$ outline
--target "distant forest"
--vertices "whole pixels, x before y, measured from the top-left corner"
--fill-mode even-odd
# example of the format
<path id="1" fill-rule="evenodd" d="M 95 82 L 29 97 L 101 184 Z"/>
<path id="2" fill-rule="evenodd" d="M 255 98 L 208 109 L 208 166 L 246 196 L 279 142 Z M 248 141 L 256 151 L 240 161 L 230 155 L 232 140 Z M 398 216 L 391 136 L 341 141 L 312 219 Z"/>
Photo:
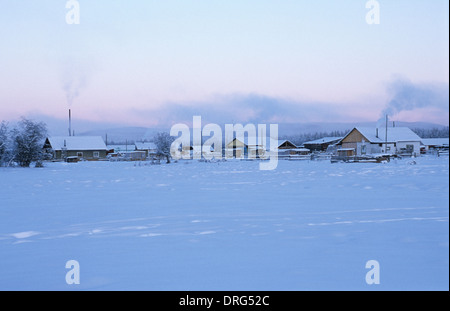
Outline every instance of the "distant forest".
<path id="1" fill-rule="evenodd" d="M 415 132 L 419 137 L 424 138 L 449 138 L 449 127 L 445 127 L 443 128 L 433 128 L 429 129 L 415 128 L 410 129 Z"/>
<path id="2" fill-rule="evenodd" d="M 285 135 L 280 137 L 280 141 L 281 140 L 285 139 L 290 141 L 298 146 L 302 145 L 305 142 L 310 141 L 318 139 L 325 137 L 344 137 L 351 129 L 343 131 L 320 132 L 312 133 L 305 133 L 294 135 Z M 424 138 L 449 138 L 449 127 L 445 127 L 443 128 L 431 128 L 427 129 L 421 128 L 412 128 L 411 130 L 416 133 L 419 137 Z"/>

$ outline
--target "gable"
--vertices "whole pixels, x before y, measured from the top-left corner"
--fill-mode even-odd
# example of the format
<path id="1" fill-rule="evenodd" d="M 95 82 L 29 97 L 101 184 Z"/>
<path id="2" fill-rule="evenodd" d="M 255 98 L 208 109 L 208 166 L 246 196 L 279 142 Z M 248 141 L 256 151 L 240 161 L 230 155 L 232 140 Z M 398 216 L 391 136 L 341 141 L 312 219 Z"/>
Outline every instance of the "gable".
<path id="1" fill-rule="evenodd" d="M 231 142 L 227 144 L 227 148 L 239 148 L 247 146 L 241 141 L 236 138 L 234 138 Z"/>
<path id="2" fill-rule="evenodd" d="M 366 137 L 356 128 L 355 128 L 347 134 L 341 141 L 341 143 L 355 143 L 364 141 L 369 142 L 371 141 Z"/>
<path id="3" fill-rule="evenodd" d="M 296 146 L 291 142 L 287 140 L 278 145 L 278 148 L 281 149 L 294 149 L 298 147 Z"/>

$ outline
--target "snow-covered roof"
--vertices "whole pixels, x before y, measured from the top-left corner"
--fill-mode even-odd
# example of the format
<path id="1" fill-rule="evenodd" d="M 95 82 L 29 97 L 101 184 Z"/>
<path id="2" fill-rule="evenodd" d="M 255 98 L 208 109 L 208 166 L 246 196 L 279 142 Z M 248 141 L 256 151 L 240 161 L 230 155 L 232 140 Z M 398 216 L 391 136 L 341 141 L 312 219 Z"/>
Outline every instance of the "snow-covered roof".
<path id="1" fill-rule="evenodd" d="M 278 147 L 287 142 L 295 146 L 296 145 L 287 140 L 277 140 L 270 137 L 256 137 L 250 136 L 252 137 L 245 136 L 244 139 L 243 143 L 248 146 L 256 146 L 261 147 L 261 146 L 267 149 L 271 147 L 276 146 Z M 241 141 L 241 140 L 237 137 L 227 143 L 226 145 L 230 144 L 234 139 Z"/>
<path id="2" fill-rule="evenodd" d="M 101 136 L 54 136 L 47 138 L 53 150 L 58 151 L 62 150 L 62 148 L 66 148 L 68 150 L 108 150 Z"/>
<path id="3" fill-rule="evenodd" d="M 277 146 L 279 147 L 284 144 L 286 143 L 290 144 L 294 146 L 294 148 L 298 148 L 299 147 L 292 142 L 288 140 L 278 140 L 277 142 Z"/>
<path id="4" fill-rule="evenodd" d="M 135 145 L 137 150 L 153 150 L 157 149 L 156 144 L 152 142 L 136 142 Z"/>
<path id="5" fill-rule="evenodd" d="M 317 144 L 330 143 L 342 139 L 342 137 L 324 137 L 319 139 L 306 142 L 302 143 L 305 144 Z"/>
<path id="6" fill-rule="evenodd" d="M 422 141 L 423 145 L 428 146 L 448 146 L 449 144 L 449 138 L 429 138 L 425 139 L 422 139 Z"/>
<path id="7" fill-rule="evenodd" d="M 413 141 L 420 142 L 422 139 L 409 128 L 407 127 L 389 127 L 387 130 L 387 142 L 400 142 L 404 141 L 411 142 Z M 368 127 L 355 127 L 369 142 L 376 143 L 382 143 L 386 141 L 386 128 L 378 128 L 378 137 L 377 134 L 377 129 Z"/>

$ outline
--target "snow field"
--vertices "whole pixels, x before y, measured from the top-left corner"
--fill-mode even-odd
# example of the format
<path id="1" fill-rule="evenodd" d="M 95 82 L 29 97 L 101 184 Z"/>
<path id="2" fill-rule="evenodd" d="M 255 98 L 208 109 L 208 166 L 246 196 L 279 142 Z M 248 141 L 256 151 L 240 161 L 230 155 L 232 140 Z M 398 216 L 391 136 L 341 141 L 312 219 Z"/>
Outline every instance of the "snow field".
<path id="1" fill-rule="evenodd" d="M 257 161 L 234 161 L 207 163 L 190 160 L 171 164 L 153 165 L 125 162 L 48 163 L 43 169 L 0 168 L 0 289 L 47 290 L 344 290 L 448 290 L 449 244 L 448 205 L 449 201 L 448 158 L 420 157 L 413 166 L 408 158 L 383 164 L 363 163 L 346 164 L 308 161 L 280 161 L 275 171 L 259 171 Z M 381 285 L 367 285 L 365 262 L 376 259 L 380 264 Z M 79 261 L 81 285 L 67 285 L 65 263 L 72 259 Z"/>

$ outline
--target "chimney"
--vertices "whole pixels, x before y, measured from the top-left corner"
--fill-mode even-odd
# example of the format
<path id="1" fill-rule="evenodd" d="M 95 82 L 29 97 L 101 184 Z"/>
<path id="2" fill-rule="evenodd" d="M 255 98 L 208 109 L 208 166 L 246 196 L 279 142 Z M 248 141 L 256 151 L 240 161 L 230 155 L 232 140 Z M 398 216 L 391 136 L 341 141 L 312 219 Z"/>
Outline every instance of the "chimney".
<path id="1" fill-rule="evenodd" d="M 386 145 L 387 147 L 388 133 L 388 115 L 386 115 L 386 124 L 385 135 L 385 139 Z"/>
<path id="2" fill-rule="evenodd" d="M 376 137 L 379 138 L 378 129 L 377 127 L 376 130 Z"/>
<path id="3" fill-rule="evenodd" d="M 71 125 L 71 109 L 69 109 L 69 136 L 73 135 L 72 134 Z"/>

